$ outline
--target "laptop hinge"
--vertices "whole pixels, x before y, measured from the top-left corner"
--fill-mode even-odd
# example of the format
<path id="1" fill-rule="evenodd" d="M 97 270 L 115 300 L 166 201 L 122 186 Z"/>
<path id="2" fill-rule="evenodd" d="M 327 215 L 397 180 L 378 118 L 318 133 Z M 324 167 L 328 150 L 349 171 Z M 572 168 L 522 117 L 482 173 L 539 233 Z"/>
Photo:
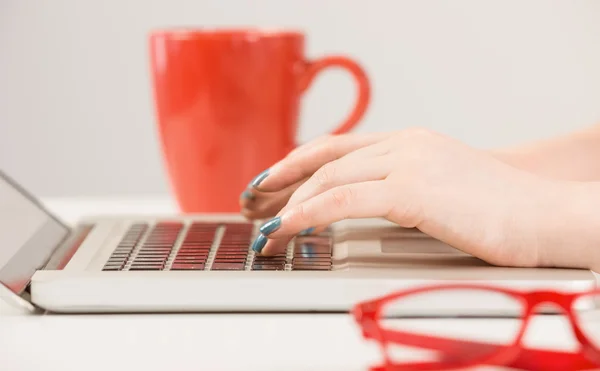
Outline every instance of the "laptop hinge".
<path id="1" fill-rule="evenodd" d="M 37 314 L 43 311 L 39 308 L 35 306 L 29 301 L 16 294 L 0 283 L 0 315 L 24 315 Z M 28 295 L 28 293 L 24 291 L 23 295 Z"/>
<path id="2" fill-rule="evenodd" d="M 28 233 L 28 235 L 17 234 L 18 246 L 12 246 L 8 253 L 9 259 L 3 259 L 0 263 L 0 282 L 4 285 L 0 299 L 4 302 L 10 301 L 10 306 L 15 308 L 13 297 L 8 295 L 4 289 L 9 289 L 16 294 L 17 298 L 26 300 L 25 296 L 20 296 L 25 290 L 35 272 L 47 264 L 57 249 L 69 234 L 73 230 L 47 210 L 44 205 L 6 174 L 0 171 L 0 202 L 8 214 L 3 217 L 10 218 L 14 208 L 16 217 L 12 220 L 3 221 L 5 227 L 2 233 L 12 234 L 12 228 L 19 227 L 15 229 L 15 233 Z M 16 307 L 23 308 L 22 304 Z M 27 228 L 22 228 L 20 223 Z"/>

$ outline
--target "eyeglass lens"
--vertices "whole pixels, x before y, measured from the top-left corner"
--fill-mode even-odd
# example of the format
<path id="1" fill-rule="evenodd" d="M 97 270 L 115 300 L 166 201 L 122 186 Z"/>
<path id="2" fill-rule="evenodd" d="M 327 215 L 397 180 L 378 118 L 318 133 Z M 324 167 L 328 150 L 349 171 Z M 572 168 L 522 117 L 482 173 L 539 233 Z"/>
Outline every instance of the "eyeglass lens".
<path id="1" fill-rule="evenodd" d="M 490 356 L 490 352 L 497 352 L 497 345 L 510 345 L 516 340 L 524 318 L 525 304 L 518 299 L 500 292 L 475 289 L 445 289 L 426 291 L 405 296 L 387 304 L 382 309 L 380 325 L 384 330 L 436 337 L 450 340 L 445 345 L 413 337 L 405 337 L 402 344 L 392 341 L 387 343 L 388 358 L 395 363 L 428 362 L 450 362 L 462 363 L 475 362 Z M 453 321 L 457 316 L 469 322 L 469 326 L 465 326 L 465 321 Z M 466 346 L 465 342 L 478 342 L 480 346 Z M 484 326 L 487 331 L 479 331 Z"/>

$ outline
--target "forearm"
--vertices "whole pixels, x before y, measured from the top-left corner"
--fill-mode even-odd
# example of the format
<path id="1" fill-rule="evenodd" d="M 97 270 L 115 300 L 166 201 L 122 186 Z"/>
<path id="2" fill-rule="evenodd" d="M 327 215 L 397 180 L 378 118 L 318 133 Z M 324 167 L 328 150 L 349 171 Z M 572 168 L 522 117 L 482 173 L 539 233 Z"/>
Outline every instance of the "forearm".
<path id="1" fill-rule="evenodd" d="M 554 189 L 554 194 L 548 194 L 548 205 L 551 210 L 541 209 L 537 219 L 539 261 L 541 266 L 590 269 L 600 274 L 600 182 L 561 182 L 560 186 Z"/>
<path id="2" fill-rule="evenodd" d="M 511 165 L 547 178 L 582 181 L 600 181 L 600 124 L 595 126 L 563 136 L 535 142 L 530 144 L 502 149 L 490 150 L 494 156 Z"/>

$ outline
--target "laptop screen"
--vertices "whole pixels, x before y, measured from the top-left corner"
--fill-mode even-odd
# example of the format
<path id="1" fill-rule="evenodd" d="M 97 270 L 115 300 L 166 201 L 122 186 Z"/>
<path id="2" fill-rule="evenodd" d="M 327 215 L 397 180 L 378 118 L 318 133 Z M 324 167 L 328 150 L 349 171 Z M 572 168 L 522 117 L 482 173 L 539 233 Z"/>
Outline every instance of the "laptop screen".
<path id="1" fill-rule="evenodd" d="M 0 171 L 0 282 L 17 294 L 21 293 L 26 287 L 35 271 L 46 263 L 53 251 L 68 233 L 69 229 L 47 212 L 42 206 L 11 179 Z"/>

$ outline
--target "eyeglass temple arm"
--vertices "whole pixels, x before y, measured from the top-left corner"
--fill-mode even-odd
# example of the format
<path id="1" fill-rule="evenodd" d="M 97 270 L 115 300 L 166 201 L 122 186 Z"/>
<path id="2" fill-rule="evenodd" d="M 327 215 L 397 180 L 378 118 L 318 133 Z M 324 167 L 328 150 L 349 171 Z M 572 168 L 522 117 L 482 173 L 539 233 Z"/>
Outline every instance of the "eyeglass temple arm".
<path id="1" fill-rule="evenodd" d="M 481 354 L 490 354 L 499 352 L 509 347 L 500 345 L 489 344 L 478 342 L 444 338 L 440 337 L 415 334 L 407 332 L 399 331 L 382 330 L 383 338 L 387 341 L 441 352 L 447 354 L 443 361 L 448 362 L 459 357 L 464 354 L 468 354 L 471 359 L 474 355 L 474 352 Z M 507 364 L 497 365 L 527 370 L 580 370 L 591 369 L 597 367 L 580 352 L 576 353 L 560 351 L 553 351 L 537 349 L 521 348 L 516 357 Z"/>

